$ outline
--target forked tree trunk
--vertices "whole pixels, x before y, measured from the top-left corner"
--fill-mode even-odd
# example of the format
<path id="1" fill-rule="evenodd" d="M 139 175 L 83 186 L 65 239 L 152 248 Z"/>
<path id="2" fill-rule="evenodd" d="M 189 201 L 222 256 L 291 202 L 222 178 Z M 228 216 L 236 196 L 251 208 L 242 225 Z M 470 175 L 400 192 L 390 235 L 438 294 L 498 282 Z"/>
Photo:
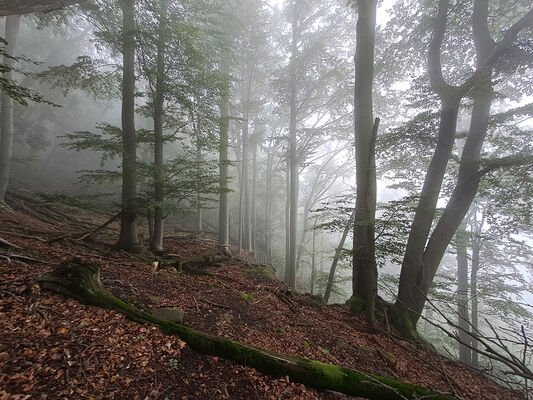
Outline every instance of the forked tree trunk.
<path id="1" fill-rule="evenodd" d="M 0 127 L 1 131 L 0 135 L 0 207 L 4 204 L 6 192 L 9 184 L 13 139 L 13 99 L 4 91 L 1 96 L 1 104 Z M 14 56 L 16 48 L 16 43 L 18 38 L 20 25 L 20 14 L 6 17 L 5 32 L 5 39 L 7 43 L 5 50 L 10 56 Z M 11 58 L 4 56 L 3 63 L 8 70 L 3 73 L 3 79 L 8 81 L 12 80 L 12 70 L 16 61 Z"/>
<path id="2" fill-rule="evenodd" d="M 482 174 L 479 168 L 479 160 L 488 125 L 493 91 L 491 77 L 494 63 L 507 48 L 512 45 L 519 33 L 533 22 L 533 8 L 507 30 L 499 43 L 494 43 L 490 36 L 487 22 L 488 16 L 488 5 L 486 1 L 475 0 L 472 17 L 473 36 L 476 49 L 476 72 L 461 86 L 453 87 L 444 83 L 440 63 L 440 49 L 444 39 L 449 0 L 439 0 L 439 10 L 429 53 L 429 67 L 432 86 L 441 98 L 442 105 L 437 147 L 430 164 L 409 237 L 401 272 L 398 298 L 395 304 L 393 321 L 404 336 L 416 338 L 416 324 L 423 309 L 429 289 L 446 249 L 459 225 L 466 214 L 476 195 Z M 462 152 L 456 184 L 444 211 L 430 236 L 430 231 L 447 163 L 450 158 L 454 139 L 459 102 L 470 89 L 474 98 L 471 119 L 468 135 Z"/>
<path id="3" fill-rule="evenodd" d="M 359 0 L 358 5 L 358 19 L 356 29 L 355 84 L 355 141 L 356 163 L 356 182 L 357 188 L 355 210 L 353 245 L 353 264 L 352 297 L 350 301 L 352 311 L 357 312 L 364 311 L 370 323 L 375 320 L 375 300 L 377 296 L 377 268 L 375 250 L 376 175 L 375 158 L 375 144 L 379 119 L 373 120 L 373 104 L 372 99 L 374 68 L 374 48 L 377 0 Z"/>
<path id="4" fill-rule="evenodd" d="M 122 129 L 123 135 L 122 142 L 123 146 L 122 169 L 122 210 L 120 235 L 117 246 L 122 249 L 129 251 L 135 250 L 139 247 L 139 243 L 136 226 L 136 182 L 136 137 L 134 117 L 135 113 L 135 72 L 134 68 L 135 44 L 135 31 L 134 10 L 135 0 L 121 0 L 120 4 L 123 12 L 123 26 L 122 30 L 123 40 L 123 71 L 122 94 Z"/>
<path id="5" fill-rule="evenodd" d="M 193 349 L 199 352 L 225 358 L 256 369 L 260 372 L 274 376 L 288 376 L 290 380 L 302 383 L 320 390 L 332 390 L 355 396 L 378 400 L 395 400 L 416 399 L 425 397 L 437 400 L 453 400 L 453 397 L 437 393 L 424 388 L 392 379 L 303 358 L 280 355 L 261 348 L 244 345 L 227 339 L 206 334 L 181 325 L 161 319 L 151 314 L 139 310 L 115 297 L 100 284 L 98 265 L 82 263 L 79 259 L 61 265 L 55 270 L 40 276 L 39 282 L 42 289 L 50 290 L 76 299 L 85 304 L 94 305 L 117 311 L 134 321 L 157 325 L 165 334 L 177 336 L 183 340 Z"/>

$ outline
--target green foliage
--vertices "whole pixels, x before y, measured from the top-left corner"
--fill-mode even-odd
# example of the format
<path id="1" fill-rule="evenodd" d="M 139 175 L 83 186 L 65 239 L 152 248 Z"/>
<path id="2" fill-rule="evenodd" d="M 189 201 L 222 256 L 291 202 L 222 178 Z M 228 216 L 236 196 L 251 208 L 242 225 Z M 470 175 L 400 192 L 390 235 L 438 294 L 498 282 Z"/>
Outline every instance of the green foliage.
<path id="1" fill-rule="evenodd" d="M 38 74 L 37 77 L 41 80 L 50 84 L 52 88 L 62 88 L 64 96 L 74 89 L 78 89 L 86 92 L 97 98 L 108 100 L 119 98 L 120 92 L 118 83 L 120 82 L 120 71 L 118 65 L 109 64 L 109 62 L 95 60 L 88 56 L 78 56 L 73 64 L 69 66 L 62 65 L 51 67 L 47 70 Z"/>
<path id="2" fill-rule="evenodd" d="M 177 369 L 179 365 L 179 360 L 174 358 L 170 358 L 168 361 L 169 366 L 173 369 Z"/>
<path id="3" fill-rule="evenodd" d="M 25 75 L 30 75 L 19 70 L 15 70 L 2 62 L 0 64 L 0 89 L 15 101 L 24 106 L 28 106 L 28 101 L 47 104 L 56 107 L 60 106 L 46 99 L 40 94 L 29 88 L 20 85 L 13 80 L 5 78 L 5 73 L 13 71 L 19 72 Z M 3 59 L 8 58 L 17 62 L 24 61 L 31 61 L 23 57 L 15 57 L 7 53 L 6 48 L 7 43 L 4 38 L 0 37 L 0 57 Z"/>
<path id="4" fill-rule="evenodd" d="M 244 292 L 241 292 L 240 296 L 241 298 L 242 299 L 250 303 L 256 300 L 255 299 L 253 296 L 252 296 Z"/>

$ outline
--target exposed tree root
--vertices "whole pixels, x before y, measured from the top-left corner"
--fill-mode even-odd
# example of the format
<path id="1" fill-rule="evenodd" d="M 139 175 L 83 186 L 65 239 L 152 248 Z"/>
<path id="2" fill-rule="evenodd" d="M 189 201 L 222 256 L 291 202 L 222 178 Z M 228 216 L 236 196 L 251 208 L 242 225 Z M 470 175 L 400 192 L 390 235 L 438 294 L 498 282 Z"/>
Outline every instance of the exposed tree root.
<path id="1" fill-rule="evenodd" d="M 118 311 L 130 319 L 135 321 L 157 325 L 165 333 L 178 336 L 196 351 L 225 358 L 256 369 L 261 372 L 275 376 L 288 376 L 293 380 L 321 390 L 333 390 L 355 396 L 378 400 L 394 400 L 417 399 L 452 400 L 453 396 L 437 393 L 421 387 L 399 381 L 312 360 L 281 355 L 259 348 L 245 345 L 226 339 L 206 334 L 181 325 L 160 319 L 151 314 L 139 310 L 115 297 L 101 285 L 99 277 L 99 266 L 78 260 L 61 264 L 56 270 L 44 274 L 38 279 L 41 287 L 76 299 L 83 303 L 94 305 Z"/>
<path id="2" fill-rule="evenodd" d="M 182 272 L 185 267 L 189 272 L 193 273 L 197 273 L 198 269 L 193 266 L 219 266 L 220 263 L 229 259 L 228 257 L 218 255 L 206 256 L 196 256 L 182 257 L 176 254 L 167 254 L 164 258 L 163 262 L 158 262 L 156 267 L 154 268 L 153 272 L 155 272 L 162 268 L 165 265 L 171 265 L 178 272 Z M 216 275 L 208 273 L 202 272 L 198 274 L 214 276 Z"/>

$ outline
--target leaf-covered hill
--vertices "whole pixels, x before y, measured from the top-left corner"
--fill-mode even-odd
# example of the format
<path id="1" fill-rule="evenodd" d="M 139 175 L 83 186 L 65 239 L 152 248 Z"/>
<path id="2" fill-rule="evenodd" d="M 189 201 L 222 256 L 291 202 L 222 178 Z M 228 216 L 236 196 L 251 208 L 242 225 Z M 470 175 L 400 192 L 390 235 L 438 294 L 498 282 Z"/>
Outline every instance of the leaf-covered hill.
<path id="1" fill-rule="evenodd" d="M 12 194 L 8 200 L 13 211 L 0 211 L 0 237 L 8 242 L 0 246 L 0 399 L 330 399 L 349 398 L 335 392 L 319 392 L 285 378 L 272 378 L 247 367 L 216 357 L 198 354 L 179 338 L 165 335 L 156 327 L 135 323 L 115 312 L 81 304 L 76 301 L 40 290 L 36 282 L 39 275 L 54 268 L 63 261 L 76 257 L 100 264 L 102 284 L 117 296 L 140 309 L 150 310 L 167 306 L 178 307 L 185 311 L 184 325 L 203 332 L 270 350 L 276 353 L 313 359 L 408 382 L 465 399 L 519 399 L 518 395 L 500 387 L 467 367 L 417 347 L 378 327 L 371 327 L 339 305 L 327 306 L 318 304 L 311 296 L 294 293 L 272 275 L 271 270 L 249 256 L 177 272 L 167 266 L 154 273 L 150 257 L 113 250 L 111 246 L 117 239 L 117 227 L 112 224 L 87 236 L 108 219 L 108 215 L 56 202 L 52 203 Z M 168 252 L 182 256 L 219 254 L 215 240 L 175 234 L 164 240 Z"/>

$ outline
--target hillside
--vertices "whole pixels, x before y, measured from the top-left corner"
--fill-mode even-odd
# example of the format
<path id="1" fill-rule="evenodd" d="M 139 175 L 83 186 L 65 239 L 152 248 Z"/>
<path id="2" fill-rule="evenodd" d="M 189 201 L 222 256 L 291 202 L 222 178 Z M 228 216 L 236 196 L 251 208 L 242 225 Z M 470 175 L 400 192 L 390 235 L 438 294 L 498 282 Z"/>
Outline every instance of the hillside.
<path id="1" fill-rule="evenodd" d="M 36 280 L 39 275 L 75 257 L 101 265 L 101 279 L 104 286 L 126 302 L 145 310 L 173 306 L 185 310 L 184 325 L 200 331 L 282 354 L 313 359 L 408 382 L 461 398 L 474 400 L 519 399 L 518 395 L 499 386 L 466 366 L 415 346 L 380 327 L 369 326 L 364 320 L 348 313 L 343 305 L 325 306 L 316 302 L 312 297 L 291 292 L 284 283 L 273 276 L 272 269 L 249 256 L 224 261 L 220 264 L 188 269 L 178 273 L 166 266 L 154 274 L 150 256 L 132 255 L 111 248 L 118 236 L 116 223 L 90 234 L 111 216 L 57 202 L 53 203 L 13 194 L 7 200 L 13 211 L 0 211 L 0 237 L 11 244 L 2 243 L 0 264 L 0 399 L 342 399 L 351 397 L 335 392 L 320 392 L 292 381 L 286 377 L 274 378 L 260 373 L 255 370 L 218 357 L 199 354 L 178 338 L 163 334 L 158 328 L 133 322 L 116 312 L 85 305 L 39 289 Z M 164 239 L 168 252 L 185 256 L 219 254 L 216 241 L 177 233 Z M 179 231 L 179 227 L 169 227 L 169 231 Z"/>

